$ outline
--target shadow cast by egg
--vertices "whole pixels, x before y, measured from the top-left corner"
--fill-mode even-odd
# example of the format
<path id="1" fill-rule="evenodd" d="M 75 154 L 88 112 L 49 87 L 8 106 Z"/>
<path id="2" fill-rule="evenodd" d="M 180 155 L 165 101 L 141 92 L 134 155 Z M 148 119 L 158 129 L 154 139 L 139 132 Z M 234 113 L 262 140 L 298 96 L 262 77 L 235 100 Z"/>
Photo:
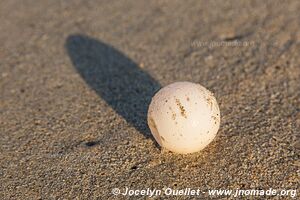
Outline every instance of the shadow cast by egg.
<path id="1" fill-rule="evenodd" d="M 129 123 L 133 125 L 137 130 L 147 138 L 151 135 L 147 125 L 147 109 L 152 97 L 157 90 L 161 88 L 160 84 L 146 72 L 141 69 L 137 64 L 121 52 L 112 46 L 101 41 L 84 35 L 71 35 L 66 39 L 65 47 L 72 62 L 75 68 L 90 88 L 91 88 L 110 106 Z"/>

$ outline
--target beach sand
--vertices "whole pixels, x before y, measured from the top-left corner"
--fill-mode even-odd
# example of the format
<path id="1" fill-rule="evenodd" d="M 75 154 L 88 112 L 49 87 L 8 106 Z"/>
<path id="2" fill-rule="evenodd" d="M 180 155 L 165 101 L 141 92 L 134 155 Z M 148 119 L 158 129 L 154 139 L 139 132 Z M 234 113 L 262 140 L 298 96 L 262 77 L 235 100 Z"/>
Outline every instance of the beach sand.
<path id="1" fill-rule="evenodd" d="M 0 2 L 0 111 L 0 199 L 149 199 L 150 195 L 114 195 L 111 191 L 125 192 L 126 188 L 134 190 L 199 189 L 201 196 L 184 195 L 180 196 L 155 195 L 154 199 L 171 199 L 208 198 L 208 191 L 215 189 L 255 189 L 259 190 L 278 189 L 299 189 L 300 107 L 300 11 L 300 1 L 112 1 L 56 1 L 10 0 Z M 152 96 L 159 88 L 177 81 L 189 81 L 199 83 L 213 92 L 218 101 L 221 112 L 221 125 L 217 136 L 211 144 L 202 151 L 188 155 L 178 155 L 160 148 L 151 135 L 146 122 L 147 108 Z M 234 199 L 234 196 L 209 196 L 215 199 Z M 289 195 L 271 197 L 288 199 Z"/>

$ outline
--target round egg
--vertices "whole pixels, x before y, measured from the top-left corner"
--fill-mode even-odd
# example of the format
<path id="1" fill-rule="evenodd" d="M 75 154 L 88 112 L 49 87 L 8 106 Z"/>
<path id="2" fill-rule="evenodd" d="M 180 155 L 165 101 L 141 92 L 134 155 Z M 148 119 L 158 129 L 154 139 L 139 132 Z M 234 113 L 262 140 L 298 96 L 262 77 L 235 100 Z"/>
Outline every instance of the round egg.
<path id="1" fill-rule="evenodd" d="M 212 93 L 204 87 L 199 84 L 188 82 L 176 82 L 164 87 L 155 94 L 149 106 L 147 119 L 150 130 L 159 145 L 173 152 L 184 154 L 196 152 L 201 150 L 207 146 L 212 141 L 216 135 L 220 125 L 220 111 L 216 100 Z"/>

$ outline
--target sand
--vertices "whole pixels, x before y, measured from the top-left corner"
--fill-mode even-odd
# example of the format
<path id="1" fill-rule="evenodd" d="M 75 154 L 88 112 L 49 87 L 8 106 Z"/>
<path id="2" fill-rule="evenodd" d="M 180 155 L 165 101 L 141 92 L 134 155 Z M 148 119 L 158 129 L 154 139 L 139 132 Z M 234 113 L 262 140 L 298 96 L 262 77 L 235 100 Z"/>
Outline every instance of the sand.
<path id="1" fill-rule="evenodd" d="M 156 195 L 154 199 L 171 199 L 208 198 L 208 191 L 212 189 L 299 189 L 300 107 L 300 11 L 300 1 L 292 1 L 125 1 L 58 1 L 9 0 L 0 2 L 0 199 L 149 199 L 149 195 L 127 196 L 112 194 L 113 188 L 119 188 L 122 193 L 127 188 L 138 190 L 147 189 L 198 189 L 202 192 L 200 196 L 170 196 Z M 160 88 L 175 81 L 190 81 L 199 83 L 213 92 L 218 100 L 221 113 L 221 127 L 215 139 L 205 150 L 189 155 L 178 155 L 159 148 L 151 135 L 146 123 L 147 107 L 153 94 Z M 228 199 L 234 196 L 209 196 L 215 199 Z M 291 196 L 271 196 L 275 198 L 287 199 Z"/>

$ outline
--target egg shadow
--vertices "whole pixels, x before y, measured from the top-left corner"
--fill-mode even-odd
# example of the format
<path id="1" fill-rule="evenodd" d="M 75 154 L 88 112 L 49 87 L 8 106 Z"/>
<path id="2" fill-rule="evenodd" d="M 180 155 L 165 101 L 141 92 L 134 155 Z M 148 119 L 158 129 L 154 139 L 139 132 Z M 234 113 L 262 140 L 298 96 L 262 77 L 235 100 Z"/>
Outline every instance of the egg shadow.
<path id="1" fill-rule="evenodd" d="M 71 35 L 66 39 L 65 47 L 72 62 L 75 68 L 87 84 L 109 105 L 129 123 L 133 125 L 137 130 L 147 138 L 152 138 L 147 124 L 147 109 L 152 97 L 161 86 L 159 83 L 146 72 L 141 69 L 137 64 L 125 55 L 110 45 L 96 39 L 83 35 Z"/>

